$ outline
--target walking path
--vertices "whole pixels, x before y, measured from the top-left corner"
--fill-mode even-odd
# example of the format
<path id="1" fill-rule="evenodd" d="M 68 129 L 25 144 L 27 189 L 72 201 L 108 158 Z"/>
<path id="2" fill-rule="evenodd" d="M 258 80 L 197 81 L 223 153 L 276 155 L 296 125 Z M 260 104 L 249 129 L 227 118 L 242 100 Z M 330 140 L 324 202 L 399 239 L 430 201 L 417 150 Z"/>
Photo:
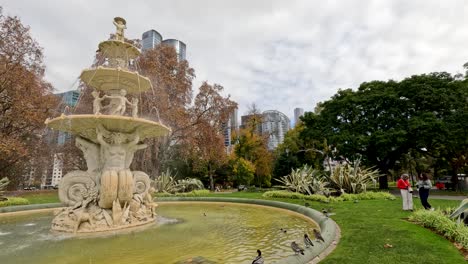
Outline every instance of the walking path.
<path id="1" fill-rule="evenodd" d="M 438 194 L 437 191 L 433 191 L 435 192 L 431 192 L 429 198 L 432 199 L 452 200 L 463 200 L 467 198 L 468 198 L 468 196 L 458 195 L 448 195 Z M 394 189 L 389 192 L 396 196 L 400 195 L 400 191 Z M 413 196 L 415 198 L 419 198 L 418 194 L 417 196 L 417 191 L 416 191 Z"/>

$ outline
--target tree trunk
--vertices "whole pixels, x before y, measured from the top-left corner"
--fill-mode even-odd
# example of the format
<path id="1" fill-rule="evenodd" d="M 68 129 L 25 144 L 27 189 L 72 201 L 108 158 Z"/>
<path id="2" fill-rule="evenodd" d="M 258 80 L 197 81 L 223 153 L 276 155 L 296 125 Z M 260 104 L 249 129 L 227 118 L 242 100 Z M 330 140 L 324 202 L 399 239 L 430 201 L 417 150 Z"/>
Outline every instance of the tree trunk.
<path id="1" fill-rule="evenodd" d="M 208 171 L 210 183 L 210 190 L 213 191 L 215 190 L 214 185 L 213 171 L 211 169 L 211 164 L 208 164 Z"/>
<path id="2" fill-rule="evenodd" d="M 456 191 L 458 188 L 458 167 L 456 166 L 452 166 L 452 168 L 453 174 L 451 178 L 452 186 L 451 186 L 453 191 Z"/>
<path id="3" fill-rule="evenodd" d="M 379 189 L 388 189 L 388 180 L 387 175 L 383 175 L 385 176 L 380 176 L 379 179 Z"/>
<path id="4" fill-rule="evenodd" d="M 210 183 L 210 190 L 213 191 L 214 191 L 214 181 L 212 173 L 210 171 L 209 175 Z"/>

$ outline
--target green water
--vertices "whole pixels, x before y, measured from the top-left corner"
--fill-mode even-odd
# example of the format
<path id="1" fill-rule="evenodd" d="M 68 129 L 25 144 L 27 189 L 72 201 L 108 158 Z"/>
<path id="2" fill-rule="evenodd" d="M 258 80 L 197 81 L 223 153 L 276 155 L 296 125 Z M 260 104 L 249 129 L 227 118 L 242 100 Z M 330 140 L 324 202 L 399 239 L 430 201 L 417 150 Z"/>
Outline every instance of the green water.
<path id="1" fill-rule="evenodd" d="M 32 214 L 24 216 L 0 217 L 0 263 L 114 263 L 153 263 L 170 264 L 199 256 L 217 263 L 251 263 L 256 255 L 256 250 L 261 249 L 267 264 L 293 254 L 289 245 L 294 240 L 301 245 L 304 232 L 311 234 L 315 224 L 282 210 L 228 203 L 224 204 L 187 203 L 185 204 L 163 204 L 158 207 L 159 223 L 141 230 L 95 237 L 72 238 L 68 235 L 56 234 L 49 231 L 52 214 Z M 285 228 L 287 232 L 282 232 L 280 228 Z"/>

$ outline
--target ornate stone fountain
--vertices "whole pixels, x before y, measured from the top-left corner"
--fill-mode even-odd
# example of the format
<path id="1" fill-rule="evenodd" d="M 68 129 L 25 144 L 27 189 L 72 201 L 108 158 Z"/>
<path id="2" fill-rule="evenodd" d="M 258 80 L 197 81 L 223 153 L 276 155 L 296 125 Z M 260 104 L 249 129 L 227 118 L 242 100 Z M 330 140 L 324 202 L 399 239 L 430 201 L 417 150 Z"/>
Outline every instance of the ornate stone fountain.
<path id="1" fill-rule="evenodd" d="M 126 22 L 123 18 L 116 17 L 113 22 L 117 29 L 114 39 L 100 42 L 99 49 L 106 59 L 107 65 L 83 70 L 79 78 L 93 89 L 93 114 L 73 115 L 65 115 L 52 119 L 48 119 L 44 122 L 49 128 L 66 132 L 76 135 L 76 146 L 81 149 L 87 164 L 87 171 L 80 170 L 68 172 L 62 179 L 59 185 L 59 199 L 68 206 L 57 214 L 52 223 L 52 230 L 67 232 L 81 233 L 113 230 L 155 222 L 157 204 L 152 201 L 149 176 L 145 172 L 129 170 L 136 151 L 148 147 L 140 141 L 146 138 L 165 136 L 171 130 L 162 124 L 138 117 L 138 94 L 152 88 L 150 80 L 128 69 L 129 62 L 139 55 L 140 51 L 130 43 L 125 42 L 124 33 Z M 126 116 L 127 104 L 131 110 L 130 116 Z M 134 96 L 130 102 L 127 98 L 126 94 Z"/>

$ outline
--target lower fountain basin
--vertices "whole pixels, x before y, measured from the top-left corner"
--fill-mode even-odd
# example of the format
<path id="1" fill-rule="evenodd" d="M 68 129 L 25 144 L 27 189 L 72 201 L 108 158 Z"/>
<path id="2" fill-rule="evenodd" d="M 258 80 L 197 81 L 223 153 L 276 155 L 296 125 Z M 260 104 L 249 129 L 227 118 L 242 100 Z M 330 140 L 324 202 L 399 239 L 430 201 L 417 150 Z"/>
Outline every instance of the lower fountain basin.
<path id="1" fill-rule="evenodd" d="M 294 241 L 303 246 L 302 238 L 304 233 L 312 234 L 312 230 L 319 225 L 303 215 L 287 210 L 264 206 L 229 203 L 157 202 L 161 205 L 157 209 L 159 216 L 158 223 L 139 230 L 130 229 L 116 233 L 94 236 L 82 236 L 74 237 L 73 235 L 52 233 L 49 228 L 53 213 L 34 213 L 23 215 L 0 216 L 0 258 L 3 263 L 20 263 L 24 262 L 47 263 L 199 263 L 194 261 L 202 259 L 206 263 L 251 263 L 256 255 L 256 250 L 261 248 L 266 263 L 306 263 L 318 254 L 314 249 L 306 249 L 306 256 L 294 255 L 290 248 L 290 243 Z M 282 228 L 288 230 L 283 233 Z"/>

